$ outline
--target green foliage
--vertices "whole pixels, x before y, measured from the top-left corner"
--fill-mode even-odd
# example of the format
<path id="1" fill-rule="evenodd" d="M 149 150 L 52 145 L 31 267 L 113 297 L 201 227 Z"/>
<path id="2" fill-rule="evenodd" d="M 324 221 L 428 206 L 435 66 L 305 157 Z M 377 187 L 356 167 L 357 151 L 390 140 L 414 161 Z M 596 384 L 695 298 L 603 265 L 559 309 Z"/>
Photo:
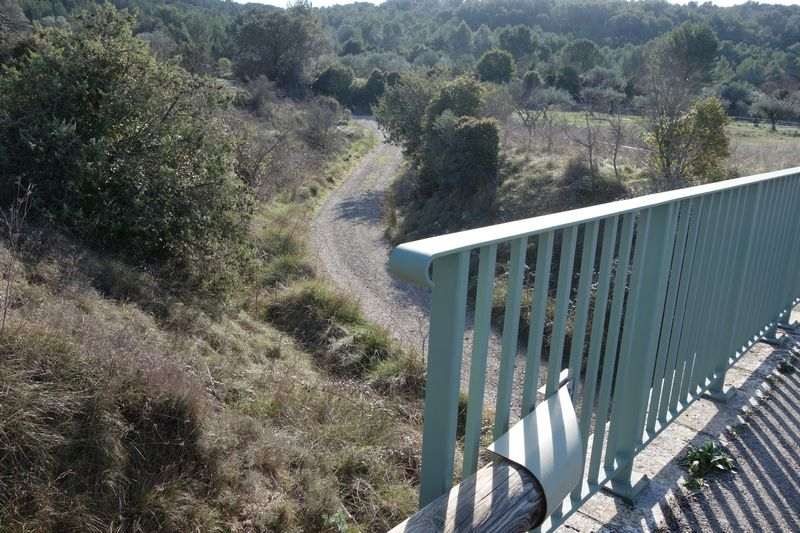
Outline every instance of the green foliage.
<path id="1" fill-rule="evenodd" d="M 516 59 L 533 53 L 536 48 L 532 33 L 528 27 L 521 25 L 503 28 L 499 33 L 499 47 L 511 53 Z"/>
<path id="2" fill-rule="evenodd" d="M 657 178 L 665 180 L 667 189 L 673 187 L 692 179 L 700 182 L 715 181 L 727 177 L 723 165 L 724 160 L 729 154 L 729 141 L 725 128 L 729 120 L 722 103 L 717 97 L 709 97 L 694 103 L 689 112 L 675 119 L 665 114 L 656 119 L 652 129 L 645 137 L 645 141 L 652 149 L 651 163 Z"/>
<path id="3" fill-rule="evenodd" d="M 711 73 L 713 64 L 719 52 L 719 42 L 713 31 L 707 24 L 691 22 L 686 22 L 653 42 L 650 49 L 648 58 L 651 70 L 660 71 L 664 77 L 671 77 L 681 84 L 698 84 L 708 79 Z"/>
<path id="4" fill-rule="evenodd" d="M 279 328 L 290 333 L 301 342 L 304 347 L 314 353 L 325 367 L 336 373 L 353 376 L 362 376 L 389 358 L 400 357 L 401 353 L 394 345 L 386 331 L 365 321 L 356 303 L 338 294 L 319 282 L 308 282 L 299 284 L 278 294 L 266 307 L 265 317 Z"/>
<path id="5" fill-rule="evenodd" d="M 578 39 L 567 44 L 561 51 L 561 62 L 565 65 L 570 66 L 577 70 L 580 74 L 587 72 L 602 62 L 602 56 L 596 44 L 588 39 Z"/>
<path id="6" fill-rule="evenodd" d="M 729 121 L 722 102 L 713 96 L 695 103 L 686 119 L 690 130 L 688 134 L 692 140 L 692 156 L 690 162 L 690 168 L 693 175 L 705 181 L 717 181 L 728 177 L 723 166 L 723 162 L 729 155 L 729 139 L 725 129 Z"/>
<path id="7" fill-rule="evenodd" d="M 689 489 L 696 490 L 701 489 L 705 484 L 705 479 L 709 476 L 731 471 L 735 469 L 735 465 L 733 460 L 723 447 L 713 441 L 709 440 L 702 446 L 698 448 L 690 446 L 686 454 L 681 461 L 682 465 L 685 466 L 689 474 L 689 479 L 686 484 Z"/>
<path id="8" fill-rule="evenodd" d="M 465 116 L 457 118 L 449 109 L 438 117 L 428 133 L 420 171 L 421 175 L 427 182 L 422 189 L 428 189 L 432 186 L 452 189 L 467 197 L 480 192 L 487 192 L 492 196 L 497 184 L 499 133 L 498 124 L 492 119 L 484 119 Z"/>
<path id="9" fill-rule="evenodd" d="M 0 169 L 3 203 L 12 199 L 17 178 L 36 187 L 34 210 L 38 217 L 68 226 L 96 244 L 125 253 L 133 261 L 161 264 L 182 272 L 182 278 L 213 286 L 229 283 L 230 265 L 239 261 L 250 212 L 249 193 L 232 172 L 231 148 L 214 113 L 226 104 L 225 92 L 208 80 L 190 76 L 180 68 L 155 60 L 144 42 L 132 37 L 133 17 L 106 5 L 84 13 L 68 28 L 40 29 L 35 52 L 9 66 L 0 76 Z"/>
<path id="10" fill-rule="evenodd" d="M 753 104 L 751 109 L 753 113 L 766 119 L 770 122 L 772 131 L 776 131 L 776 125 L 778 121 L 791 118 L 800 112 L 796 104 L 787 98 L 779 98 L 775 96 L 765 95 L 761 95 Z"/>
<path id="11" fill-rule="evenodd" d="M 354 78 L 352 70 L 348 67 L 335 64 L 322 71 L 311 86 L 315 93 L 333 97 L 339 101 L 345 103 L 349 100 L 351 87 Z"/>
<path id="12" fill-rule="evenodd" d="M 363 84 L 354 85 L 351 90 L 350 103 L 353 110 L 358 113 L 366 114 L 370 113 L 372 106 L 376 104 L 385 91 L 386 83 L 385 75 L 382 71 L 375 69 Z"/>
<path id="13" fill-rule="evenodd" d="M 477 73 L 482 81 L 497 83 L 509 83 L 514 76 L 515 68 L 513 57 L 510 53 L 503 50 L 494 49 L 483 54 L 476 67 Z"/>
<path id="14" fill-rule="evenodd" d="M 434 122 L 445 110 L 449 110 L 455 117 L 468 116 L 477 116 L 480 111 L 483 89 L 478 81 L 470 77 L 462 76 L 445 84 L 432 99 L 426 111 L 424 125 L 430 127 Z"/>
<path id="15" fill-rule="evenodd" d="M 525 93 L 529 95 L 535 90 L 539 89 L 542 86 L 543 82 L 538 72 L 534 70 L 530 70 L 526 72 L 523 78 L 523 85 Z"/>
<path id="16" fill-rule="evenodd" d="M 379 124 L 387 135 L 390 142 L 403 146 L 407 154 L 417 154 L 421 149 L 424 133 L 423 123 L 427 109 L 438 89 L 439 82 L 418 75 L 404 74 L 396 84 L 389 86 L 373 110 Z"/>
<path id="17" fill-rule="evenodd" d="M 247 80 L 264 75 L 292 94 L 301 92 L 306 81 L 306 71 L 312 59 L 320 53 L 324 46 L 322 31 L 317 20 L 309 8 L 301 5 L 285 11 L 253 11 L 244 16 L 238 21 L 234 39 L 236 54 L 236 73 L 239 78 Z"/>
<path id="18" fill-rule="evenodd" d="M 448 36 L 448 44 L 449 48 L 455 56 L 466 55 L 471 54 L 473 46 L 473 34 L 468 25 L 462 21 L 452 33 Z"/>
<path id="19" fill-rule="evenodd" d="M 342 48 L 342 55 L 356 55 L 360 54 L 364 52 L 364 45 L 360 40 L 356 39 L 350 39 L 346 42 L 345 42 Z"/>

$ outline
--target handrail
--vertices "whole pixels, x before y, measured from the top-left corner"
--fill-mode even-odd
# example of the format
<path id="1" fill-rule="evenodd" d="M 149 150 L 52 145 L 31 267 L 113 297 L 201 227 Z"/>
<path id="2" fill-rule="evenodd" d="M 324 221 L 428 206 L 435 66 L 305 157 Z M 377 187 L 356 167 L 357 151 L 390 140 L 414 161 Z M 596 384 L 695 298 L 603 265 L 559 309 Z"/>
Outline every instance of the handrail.
<path id="1" fill-rule="evenodd" d="M 425 287 L 433 287 L 433 282 L 430 275 L 430 266 L 435 258 L 474 248 L 500 243 L 514 238 L 529 237 L 543 232 L 657 206 L 672 202 L 724 191 L 800 173 L 800 167 L 787 169 L 647 195 L 515 221 L 442 235 L 401 244 L 392 251 L 388 267 L 394 277 Z"/>
<path id="2" fill-rule="evenodd" d="M 462 360 L 465 348 L 470 351 L 466 421 L 464 429 L 462 474 L 466 480 L 476 473 L 484 420 L 484 391 L 491 381 L 495 398 L 493 436 L 496 442 L 510 442 L 515 420 L 527 421 L 559 392 L 565 371 L 575 424 L 551 430 L 568 432 L 577 444 L 570 452 L 583 459 L 582 480 L 573 486 L 573 478 L 554 464 L 574 464 L 554 455 L 541 471 L 554 478 L 537 480 L 544 490 L 573 490 L 562 502 L 548 501 L 552 513 L 541 531 L 554 529 L 595 491 L 603 487 L 631 500 L 642 486 L 632 469 L 634 456 L 702 394 L 723 401 L 726 369 L 762 336 L 773 337 L 778 324 L 800 300 L 800 171 L 797 167 L 440 236 L 402 244 L 392 252 L 389 268 L 394 276 L 432 289 L 423 438 L 420 502 L 423 507 L 449 491 L 453 485 Z M 514 401 L 515 366 L 524 366 L 524 381 Z M 503 285 L 506 300 L 501 316 L 495 306 L 498 285 Z M 546 447 L 548 424 L 538 425 L 539 444 Z M 495 318 L 503 319 L 497 341 L 493 341 Z M 496 267 L 500 259 L 507 260 L 499 278 Z M 498 368 L 492 381 L 487 379 L 488 368 Z M 486 364 L 490 358 L 497 358 L 500 366 Z"/>

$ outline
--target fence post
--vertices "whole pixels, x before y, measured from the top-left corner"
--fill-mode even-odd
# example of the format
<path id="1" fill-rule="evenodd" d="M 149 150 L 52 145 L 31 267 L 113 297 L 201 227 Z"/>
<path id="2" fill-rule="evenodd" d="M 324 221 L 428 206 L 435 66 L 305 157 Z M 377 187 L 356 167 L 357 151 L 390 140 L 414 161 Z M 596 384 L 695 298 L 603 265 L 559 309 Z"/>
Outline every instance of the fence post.
<path id="1" fill-rule="evenodd" d="M 436 259 L 433 263 L 433 293 L 431 309 L 422 449 L 422 475 L 420 491 L 420 507 L 424 506 L 451 489 L 452 481 L 461 367 L 465 322 L 469 252 L 463 252 Z"/>
<path id="2" fill-rule="evenodd" d="M 671 220 L 674 215 L 674 203 L 655 207 L 640 217 L 628 305 L 623 332 L 623 345 L 621 350 L 609 437 L 606 463 L 612 465 L 613 471 L 608 489 L 630 503 L 644 487 L 647 479 L 639 476 L 634 481 L 633 462 L 636 451 L 643 441 L 640 420 L 642 411 L 646 411 L 646 404 L 651 386 L 651 375 L 657 343 L 658 332 L 661 323 L 674 235 L 670 235 Z"/>

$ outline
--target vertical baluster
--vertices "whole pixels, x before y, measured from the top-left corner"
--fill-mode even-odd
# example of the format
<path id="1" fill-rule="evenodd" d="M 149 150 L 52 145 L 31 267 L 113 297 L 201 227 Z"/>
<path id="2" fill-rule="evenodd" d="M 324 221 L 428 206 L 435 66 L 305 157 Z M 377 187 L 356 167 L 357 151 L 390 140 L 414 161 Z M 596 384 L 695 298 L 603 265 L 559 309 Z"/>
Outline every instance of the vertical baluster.
<path id="1" fill-rule="evenodd" d="M 772 221 L 769 227 L 770 238 L 771 242 L 767 266 L 771 275 L 765 285 L 762 296 L 763 322 L 768 325 L 767 330 L 763 335 L 765 338 L 774 340 L 780 313 L 779 309 L 781 300 L 780 289 L 780 278 L 785 266 L 783 258 L 782 248 L 786 240 L 786 234 L 783 214 L 788 204 L 788 199 L 786 195 L 786 182 L 780 179 L 773 180 L 772 184 L 776 191 L 776 201 L 771 205 Z"/>
<path id="2" fill-rule="evenodd" d="M 491 316 L 497 245 L 491 245 L 480 248 L 479 266 L 476 293 L 472 351 L 466 424 L 465 426 L 463 476 L 468 477 L 476 471 L 477 467 L 483 412 L 484 389 L 486 378 L 486 362 L 488 350 L 489 337 L 491 332 Z"/>
<path id="3" fill-rule="evenodd" d="M 764 273 L 769 271 L 775 243 L 775 234 L 774 229 L 776 204 L 779 192 L 774 181 L 765 182 L 766 198 L 769 207 L 764 214 L 764 219 L 760 229 L 761 233 L 760 238 L 762 240 L 760 257 L 758 259 L 758 272 Z M 757 337 L 770 335 L 768 324 L 771 318 L 769 304 L 765 303 L 766 295 L 770 282 L 767 276 L 757 276 L 754 280 L 757 292 L 751 295 L 751 309 L 752 317 L 750 331 L 755 333 Z"/>
<path id="4" fill-rule="evenodd" d="M 562 368 L 565 331 L 568 315 L 573 273 L 578 226 L 571 226 L 563 230 L 561 248 L 555 314 L 549 354 L 546 396 L 555 393 L 558 387 L 560 372 Z"/>
<path id="5" fill-rule="evenodd" d="M 659 411 L 659 420 L 666 422 L 668 412 L 675 414 L 680 396 L 680 391 L 686 370 L 686 363 L 687 359 L 683 344 L 685 335 L 690 328 L 690 314 L 696 291 L 695 262 L 701 231 L 701 213 L 706 203 L 704 198 L 692 198 L 689 214 L 689 234 L 687 238 L 687 247 L 685 263 L 682 273 L 681 284 L 679 291 L 673 338 L 670 343 L 670 358 L 667 366 L 669 388 L 665 383 L 664 394 L 666 399 Z"/>
<path id="6" fill-rule="evenodd" d="M 637 239 L 630 289 L 623 330 L 623 343 L 620 357 L 619 386 L 614 399 L 608 443 L 606 464 L 615 468 L 611 481 L 611 490 L 629 501 L 642 486 L 632 480 L 633 456 L 642 442 L 642 430 L 646 408 L 645 403 L 650 386 L 649 379 L 655 359 L 657 337 L 656 333 L 662 320 L 668 267 L 671 257 L 674 240 L 670 239 L 668 233 L 672 225 L 675 203 L 655 207 L 642 213 Z"/>
<path id="7" fill-rule="evenodd" d="M 662 401 L 662 392 L 665 380 L 668 350 L 674 323 L 675 307 L 677 302 L 678 290 L 680 283 L 683 258 L 687 236 L 688 224 L 688 210 L 690 206 L 687 200 L 677 206 L 678 214 L 673 221 L 676 227 L 670 231 L 670 235 L 674 235 L 675 245 L 675 250 L 671 258 L 667 297 L 664 314 L 660 332 L 655 368 L 647 418 L 647 433 L 652 434 L 655 430 L 656 414 Z"/>
<path id="8" fill-rule="evenodd" d="M 620 237 L 619 250 L 614 281 L 612 302 L 609 320 L 609 325 L 603 361 L 596 417 L 588 479 L 589 483 L 597 483 L 598 479 L 609 408 L 612 387 L 616 373 L 617 354 L 622 321 L 622 316 L 626 294 L 626 284 L 630 262 L 634 225 L 634 214 L 628 212 L 623 216 Z"/>
<path id="9" fill-rule="evenodd" d="M 701 355 L 698 351 L 698 337 L 703 334 L 704 316 L 706 305 L 706 289 L 711 272 L 709 267 L 711 259 L 711 247 L 715 238 L 719 209 L 720 198 L 718 194 L 711 194 L 707 199 L 701 214 L 701 226 L 693 276 L 696 281 L 693 285 L 691 314 L 689 316 L 689 329 L 686 335 L 682 338 L 681 349 L 686 359 L 682 380 L 679 399 L 683 407 L 688 403 L 690 394 L 693 398 L 696 393 L 696 382 L 701 373 Z"/>
<path id="10" fill-rule="evenodd" d="M 430 326 L 422 452 L 422 474 L 420 492 L 420 507 L 424 506 L 451 488 L 452 480 L 462 353 L 465 322 L 469 252 L 463 252 L 436 259 L 433 264 L 433 290 Z"/>
<path id="11" fill-rule="evenodd" d="M 798 289 L 796 281 L 800 267 L 800 253 L 792 246 L 786 246 L 791 256 L 790 262 L 785 283 L 785 288 L 784 292 L 788 306 L 788 312 L 784 322 L 789 323 L 791 319 L 792 308 L 798 295 Z M 790 239 L 800 234 L 800 218 L 791 214 L 795 212 L 800 204 L 800 181 L 795 176 L 784 178 L 792 182 L 793 186 L 790 218 L 793 224 L 790 234 Z M 789 240 L 790 243 L 795 241 Z"/>
<path id="12" fill-rule="evenodd" d="M 757 207 L 758 211 L 754 219 L 752 252 L 748 258 L 748 267 L 746 282 L 742 284 L 744 292 L 740 304 L 747 312 L 741 313 L 739 322 L 734 325 L 734 329 L 743 341 L 737 345 L 738 357 L 740 357 L 759 336 L 762 325 L 760 319 L 756 314 L 756 304 L 755 300 L 762 289 L 761 285 L 764 255 L 769 251 L 765 249 L 765 241 L 764 234 L 768 226 L 768 215 L 771 208 L 772 192 L 767 183 L 761 182 L 757 184 L 760 200 Z"/>
<path id="13" fill-rule="evenodd" d="M 510 414 L 510 405 L 512 394 L 513 376 L 517 352 L 521 300 L 523 292 L 523 283 L 527 245 L 527 238 L 522 238 L 512 241 L 510 258 L 502 341 L 500 366 L 496 401 L 494 435 L 495 440 L 508 431 Z"/>
<path id="14" fill-rule="evenodd" d="M 614 255 L 619 217 L 613 217 L 604 221 L 602 247 L 598 275 L 598 284 L 593 313 L 587 362 L 587 367 L 581 404 L 579 427 L 583 442 L 583 449 L 587 447 L 592 416 L 594 410 L 595 392 L 597 384 L 600 361 L 600 354 L 605 328 L 609 291 L 612 277 L 611 268 Z M 579 497 L 583 486 L 578 486 L 573 493 L 573 497 Z M 585 465 L 586 458 L 584 454 L 583 460 Z"/>
<path id="15" fill-rule="evenodd" d="M 773 313 L 774 273 L 777 262 L 776 250 L 780 243 L 780 234 L 778 226 L 780 206 L 783 198 L 781 184 L 776 180 L 771 180 L 768 184 L 773 190 L 773 199 L 770 205 L 769 222 L 766 239 L 769 243 L 764 256 L 764 272 L 773 273 L 766 278 L 760 295 L 757 315 L 761 317 L 759 328 L 766 328 L 762 335 L 766 338 L 774 338 L 775 326 Z"/>
<path id="16" fill-rule="evenodd" d="M 719 212 L 711 250 L 711 254 L 706 281 L 706 306 L 703 315 L 703 326 L 702 331 L 697 340 L 697 348 L 700 359 L 700 372 L 697 380 L 698 394 L 704 393 L 711 380 L 716 355 L 719 351 L 719 346 L 714 343 L 715 335 L 715 328 L 709 321 L 709 317 L 717 317 L 722 308 L 721 303 L 724 281 L 729 266 L 731 262 L 726 253 L 730 232 L 733 226 L 732 222 L 735 212 L 733 208 L 736 189 L 719 192 Z"/>
<path id="17" fill-rule="evenodd" d="M 793 259 L 796 255 L 796 249 L 791 243 L 797 242 L 792 238 L 796 235 L 795 230 L 796 222 L 794 196 L 795 183 L 785 178 L 779 178 L 783 186 L 784 205 L 781 216 L 781 224 L 782 231 L 781 242 L 778 248 L 780 269 L 778 279 L 776 279 L 775 302 L 776 317 L 775 322 L 786 322 L 791 312 L 790 294 L 787 290 L 787 281 L 790 269 L 793 265 Z"/>
<path id="18" fill-rule="evenodd" d="M 549 298 L 549 285 L 553 251 L 554 232 L 548 232 L 538 237 L 536 270 L 530 319 L 527 354 L 527 359 L 522 402 L 522 413 L 523 417 L 533 410 L 536 400 L 539 377 L 543 338 L 547 306 Z"/>
<path id="19" fill-rule="evenodd" d="M 590 294 L 593 280 L 596 251 L 599 229 L 599 221 L 594 221 L 585 225 L 583 237 L 583 247 L 582 251 L 580 276 L 577 293 L 575 317 L 569 363 L 569 377 L 571 381 L 571 388 L 574 402 L 578 402 L 577 394 L 582 364 L 582 360 L 589 307 Z"/>
<path id="20" fill-rule="evenodd" d="M 725 244 L 723 252 L 724 266 L 717 290 L 717 301 L 716 306 L 719 316 L 719 323 L 727 325 L 732 324 L 732 319 L 735 312 L 737 284 L 741 279 L 742 265 L 746 258 L 738 256 L 747 244 L 747 233 L 742 227 L 748 214 L 747 189 L 735 189 L 730 217 L 726 226 Z M 707 394 L 711 398 L 719 400 L 725 399 L 725 394 L 723 390 L 724 380 L 730 354 L 730 343 L 728 339 L 732 336 L 725 326 L 712 328 L 712 344 L 713 350 L 709 375 L 711 380 L 708 387 Z"/>
<path id="21" fill-rule="evenodd" d="M 753 252 L 755 246 L 757 217 L 761 208 L 763 192 L 761 184 L 755 184 L 743 190 L 743 203 L 747 208 L 737 227 L 737 235 L 741 236 L 738 242 L 738 247 L 732 260 L 736 263 L 736 269 L 732 283 L 734 294 L 732 301 L 729 323 L 731 327 L 725 351 L 726 355 L 718 364 L 718 372 L 719 377 L 710 388 L 711 393 L 721 392 L 724 380 L 723 363 L 726 369 L 730 362 L 735 359 L 740 346 L 739 340 L 745 337 L 744 333 L 739 329 L 743 312 L 743 302 L 746 295 L 746 281 L 752 277 Z"/>

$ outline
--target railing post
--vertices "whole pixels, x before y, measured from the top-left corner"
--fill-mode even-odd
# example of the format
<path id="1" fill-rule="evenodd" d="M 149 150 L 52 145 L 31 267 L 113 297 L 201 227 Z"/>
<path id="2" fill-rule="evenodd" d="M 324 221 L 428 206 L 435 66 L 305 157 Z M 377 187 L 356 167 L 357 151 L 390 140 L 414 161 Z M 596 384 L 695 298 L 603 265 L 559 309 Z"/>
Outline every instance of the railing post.
<path id="1" fill-rule="evenodd" d="M 433 293 L 431 309 L 422 449 L 422 474 L 420 492 L 420 507 L 424 506 L 451 489 L 452 481 L 461 367 L 464 336 L 469 252 L 463 252 L 436 259 L 433 263 Z"/>
<path id="2" fill-rule="evenodd" d="M 643 213 L 639 221 L 628 305 L 623 332 L 623 342 L 617 375 L 607 453 L 606 464 L 612 467 L 609 490 L 627 501 L 633 501 L 645 485 L 647 479 L 639 476 L 634 481 L 633 462 L 636 451 L 643 441 L 640 420 L 646 411 L 659 329 L 661 323 L 674 235 L 670 235 L 670 229 L 674 227 L 671 220 L 674 215 L 674 204 L 666 204 Z"/>
<path id="3" fill-rule="evenodd" d="M 757 226 L 756 222 L 762 205 L 763 184 L 759 184 L 745 191 L 745 199 L 752 202 L 747 214 L 745 222 L 737 228 L 736 234 L 747 236 L 738 240 L 738 247 L 733 255 L 729 260 L 736 262 L 737 266 L 733 281 L 730 286 L 736 293 L 730 310 L 734 315 L 729 325 L 738 324 L 741 313 L 746 311 L 742 305 L 745 285 L 744 281 L 748 279 L 751 268 L 751 259 L 754 242 L 757 237 L 756 232 Z M 716 401 L 727 401 L 735 391 L 731 389 L 725 389 L 724 384 L 730 359 L 735 349 L 736 335 L 729 335 L 729 340 L 719 355 L 713 373 L 711 382 L 705 395 L 709 398 Z M 722 328 L 727 328 L 729 324 L 723 324 Z M 749 202 L 745 201 L 743 205 L 747 206 Z"/>

